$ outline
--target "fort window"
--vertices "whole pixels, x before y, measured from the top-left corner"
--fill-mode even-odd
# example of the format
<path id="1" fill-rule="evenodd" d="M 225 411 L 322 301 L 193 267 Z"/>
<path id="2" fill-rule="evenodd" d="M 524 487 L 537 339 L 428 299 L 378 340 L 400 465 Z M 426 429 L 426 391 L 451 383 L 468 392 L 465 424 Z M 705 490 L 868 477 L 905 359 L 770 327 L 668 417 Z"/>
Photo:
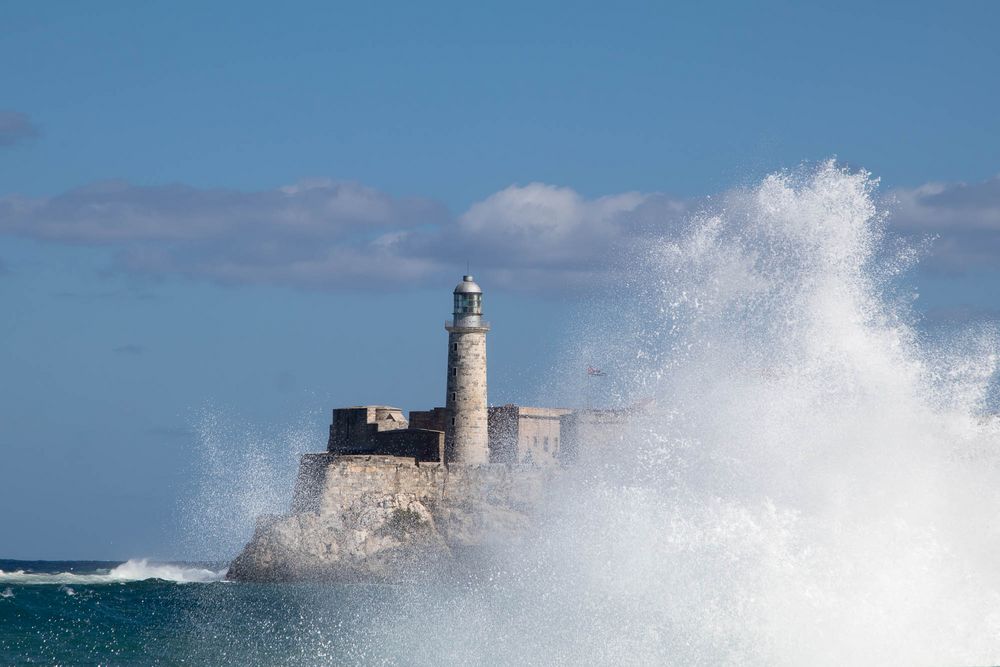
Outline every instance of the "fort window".
<path id="1" fill-rule="evenodd" d="M 458 348 L 458 344 L 457 342 L 452 344 L 452 350 L 457 352 Z"/>
<path id="2" fill-rule="evenodd" d="M 455 401 L 456 399 L 457 394 L 456 392 L 452 392 L 451 397 L 452 401 Z"/>
<path id="3" fill-rule="evenodd" d="M 457 377 L 457 367 L 452 367 L 452 375 L 453 377 Z"/>
<path id="4" fill-rule="evenodd" d="M 456 423 L 455 417 L 452 417 L 451 420 L 451 425 L 454 426 L 455 426 L 455 421 Z"/>

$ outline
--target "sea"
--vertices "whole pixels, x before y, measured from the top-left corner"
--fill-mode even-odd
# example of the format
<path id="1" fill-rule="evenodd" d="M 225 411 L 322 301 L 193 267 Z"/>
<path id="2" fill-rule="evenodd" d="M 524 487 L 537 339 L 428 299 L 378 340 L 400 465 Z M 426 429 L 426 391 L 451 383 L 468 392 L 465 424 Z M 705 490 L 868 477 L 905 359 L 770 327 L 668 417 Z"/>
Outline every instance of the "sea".
<path id="1" fill-rule="evenodd" d="M 422 643 L 408 646 L 396 640 L 412 639 L 413 632 L 391 632 L 402 608 L 415 613 L 413 592 L 394 586 L 274 584 L 231 583 L 224 580 L 224 563 L 154 563 L 143 559 L 124 562 L 82 561 L 32 561 L 0 560 L 0 665 L 304 665 L 343 664 L 432 664 L 441 658 Z M 473 660 L 489 657 L 468 655 Z"/>
<path id="2" fill-rule="evenodd" d="M 892 206 L 871 174 L 829 162 L 771 175 L 714 199 L 683 218 L 643 223 L 643 237 L 624 250 L 611 292 L 587 301 L 538 392 L 574 404 L 622 407 L 631 417 L 580 449 L 579 458 L 553 485 L 535 532 L 516 544 L 498 545 L 486 563 L 433 581 L 414 580 L 400 586 L 226 582 L 226 562 L 247 541 L 258 513 L 287 511 L 294 459 L 271 458 L 263 439 L 229 434 L 224 416 L 212 411 L 198 429 L 206 452 L 203 483 L 178 514 L 190 516 L 191 554 L 217 553 L 219 562 L 0 562 L 0 664 L 89 665 L 1000 665 L 1000 333 L 994 321 L 972 321 L 938 329 L 921 312 L 914 274 L 933 242 L 892 234 Z M 300 437 L 292 427 L 285 446 L 309 452 L 316 433 Z M 581 369 L 597 358 L 608 374 L 596 378 L 559 369 Z"/>

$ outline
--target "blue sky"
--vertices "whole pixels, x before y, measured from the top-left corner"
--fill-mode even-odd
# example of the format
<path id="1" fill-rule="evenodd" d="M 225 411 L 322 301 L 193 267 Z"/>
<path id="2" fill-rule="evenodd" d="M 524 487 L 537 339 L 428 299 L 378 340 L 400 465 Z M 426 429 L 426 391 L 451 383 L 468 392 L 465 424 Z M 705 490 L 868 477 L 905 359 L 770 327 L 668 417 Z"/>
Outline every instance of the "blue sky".
<path id="1" fill-rule="evenodd" d="M 704 197 L 755 181 L 768 172 L 833 157 L 881 177 L 881 192 L 895 200 L 894 232 L 940 237 L 930 258 L 913 278 L 922 293 L 920 307 L 938 318 L 992 317 L 1000 308 L 1000 115 L 998 3 L 939 3 L 572 3 L 132 3 L 4 2 L 0 6 L 0 497 L 9 514 L 0 533 L 0 556 L 32 558 L 176 556 L 177 508 L 193 474 L 198 447 L 192 415 L 210 404 L 250 430 L 307 420 L 321 449 L 327 408 L 380 401 L 418 409 L 438 404 L 443 390 L 443 331 L 452 288 L 469 260 L 487 291 L 491 336 L 491 401 L 536 402 L 548 398 L 537 369 L 546 368 L 587 293 L 608 278 L 607 244 L 657 221 L 679 219 Z"/>

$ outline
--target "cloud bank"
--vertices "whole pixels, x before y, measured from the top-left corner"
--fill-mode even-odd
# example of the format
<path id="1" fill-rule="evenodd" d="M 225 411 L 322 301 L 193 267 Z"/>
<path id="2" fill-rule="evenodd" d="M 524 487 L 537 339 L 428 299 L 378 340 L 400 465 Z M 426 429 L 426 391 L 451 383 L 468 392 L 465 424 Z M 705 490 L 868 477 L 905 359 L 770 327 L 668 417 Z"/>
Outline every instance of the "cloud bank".
<path id="1" fill-rule="evenodd" d="M 431 268 L 428 258 L 403 254 L 396 249 L 411 233 L 448 222 L 448 212 L 438 203 L 416 199 L 397 199 L 358 184 L 315 181 L 263 192 L 203 189 L 180 185 L 150 187 L 118 182 L 101 183 L 49 198 L 6 197 L 0 200 L 0 232 L 54 242 L 105 246 L 113 249 L 116 269 L 147 275 L 179 275 L 225 283 L 275 284 L 319 288 L 354 286 L 360 281 L 419 280 Z"/>
<path id="2" fill-rule="evenodd" d="M 895 202 L 891 219 L 892 227 L 905 234 L 937 237 L 933 245 L 928 267 L 952 272 L 980 268 L 1000 269 L 1000 175 L 986 181 L 974 184 L 958 183 L 929 183 L 913 189 L 898 189 L 889 194 Z"/>
<path id="3" fill-rule="evenodd" d="M 99 183 L 52 197 L 34 198 L 11 196 L 0 198 L 0 233 L 45 241 L 111 248 L 115 270 L 146 276 L 179 276 L 227 284 L 258 284 L 310 289 L 383 288 L 440 284 L 464 270 L 466 260 L 494 285 L 537 292 L 583 289 L 614 282 L 619 263 L 637 253 L 703 206 L 705 201 L 679 199 L 656 193 L 629 192 L 589 198 L 569 188 L 537 183 L 511 186 L 489 196 L 455 216 L 440 202 L 418 198 L 397 198 L 358 183 L 316 180 L 270 190 L 249 192 L 178 185 L 150 187 L 120 182 Z M 1000 177 L 979 184 L 935 183 L 888 193 L 894 211 L 889 225 L 901 234 L 939 237 L 932 247 L 930 266 L 950 270 L 1000 267 Z"/>
<path id="4" fill-rule="evenodd" d="M 26 114 L 8 110 L 0 110 L 0 148 L 14 145 L 37 137 L 39 133 L 38 129 Z"/>
<path id="5" fill-rule="evenodd" d="M 267 191 L 249 192 L 201 189 L 181 185 L 150 187 L 118 182 L 100 183 L 49 198 L 0 197 L 0 233 L 45 241 L 113 248 L 115 269 L 148 276 L 177 275 L 229 284 L 265 284 L 317 289 L 416 286 L 454 279 L 468 261 L 497 284 L 528 289 L 539 279 L 561 289 L 591 285 L 608 275 L 614 261 L 613 251 L 638 242 L 663 220 L 679 220 L 686 204 L 662 196 L 633 193 L 588 199 L 570 189 L 535 183 L 505 188 L 454 217 L 441 203 L 423 199 L 398 199 L 360 184 L 317 180 Z"/>

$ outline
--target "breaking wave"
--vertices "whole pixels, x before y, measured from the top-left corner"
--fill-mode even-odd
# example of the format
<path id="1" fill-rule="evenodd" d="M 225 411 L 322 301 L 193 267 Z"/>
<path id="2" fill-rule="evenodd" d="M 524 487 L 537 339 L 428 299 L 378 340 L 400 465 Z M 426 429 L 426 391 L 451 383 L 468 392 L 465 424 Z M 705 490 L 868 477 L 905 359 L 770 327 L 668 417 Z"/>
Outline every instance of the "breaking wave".
<path id="1" fill-rule="evenodd" d="M 394 591 L 384 612 L 365 605 L 348 627 L 331 619 L 348 609 L 336 595 L 315 594 L 295 637 L 306 665 L 345 648 L 359 651 L 359 661 L 416 664 L 641 664 L 722 665 L 1000 664 L 1000 483 L 1000 421 L 993 415 L 1000 342 L 997 331 L 983 326 L 946 339 L 923 335 L 906 277 L 919 259 L 919 250 L 887 235 L 873 177 L 828 163 L 799 172 L 774 174 L 757 185 L 723 195 L 680 228 L 669 224 L 624 271 L 620 292 L 588 313 L 586 332 L 564 353 L 585 363 L 598 357 L 610 371 L 600 401 L 591 387 L 580 388 L 581 404 L 644 405 L 611 430 L 594 431 L 556 489 L 536 538 L 501 551 L 479 579 Z M 280 458 L 244 454 L 248 465 L 232 465 L 224 454 L 232 438 L 208 421 L 209 474 L 203 495 L 218 511 L 201 512 L 209 536 L 234 515 L 225 542 L 235 551 L 254 513 L 287 509 L 289 476 L 273 480 L 290 450 L 309 451 L 308 438 L 249 450 L 278 451 Z"/>
<path id="2" fill-rule="evenodd" d="M 546 664 L 1000 664 L 1000 483 L 1000 426 L 989 400 L 999 360 L 997 331 L 983 328 L 946 341 L 922 336 L 905 277 L 920 253 L 888 236 L 875 194 L 877 184 L 866 172 L 850 172 L 830 162 L 808 172 L 774 174 L 755 187 L 730 193 L 678 231 L 669 229 L 633 262 L 611 309 L 591 312 L 592 331 L 581 343 L 583 360 L 599 349 L 614 372 L 606 395 L 647 406 L 614 430 L 594 433 L 578 468 L 558 491 L 538 542 L 507 555 L 505 571 L 446 607 L 442 621 L 457 662 L 492 660 Z"/>
<path id="3" fill-rule="evenodd" d="M 226 570 L 214 570 L 206 568 L 164 563 L 151 563 L 146 558 L 127 561 L 106 571 L 99 570 L 85 573 L 69 572 L 55 572 L 51 573 L 20 570 L 7 572 L 0 569 L 0 583 L 17 585 L 38 584 L 85 585 L 123 583 L 150 580 L 158 580 L 179 583 L 207 583 L 221 581 L 225 576 Z"/>

